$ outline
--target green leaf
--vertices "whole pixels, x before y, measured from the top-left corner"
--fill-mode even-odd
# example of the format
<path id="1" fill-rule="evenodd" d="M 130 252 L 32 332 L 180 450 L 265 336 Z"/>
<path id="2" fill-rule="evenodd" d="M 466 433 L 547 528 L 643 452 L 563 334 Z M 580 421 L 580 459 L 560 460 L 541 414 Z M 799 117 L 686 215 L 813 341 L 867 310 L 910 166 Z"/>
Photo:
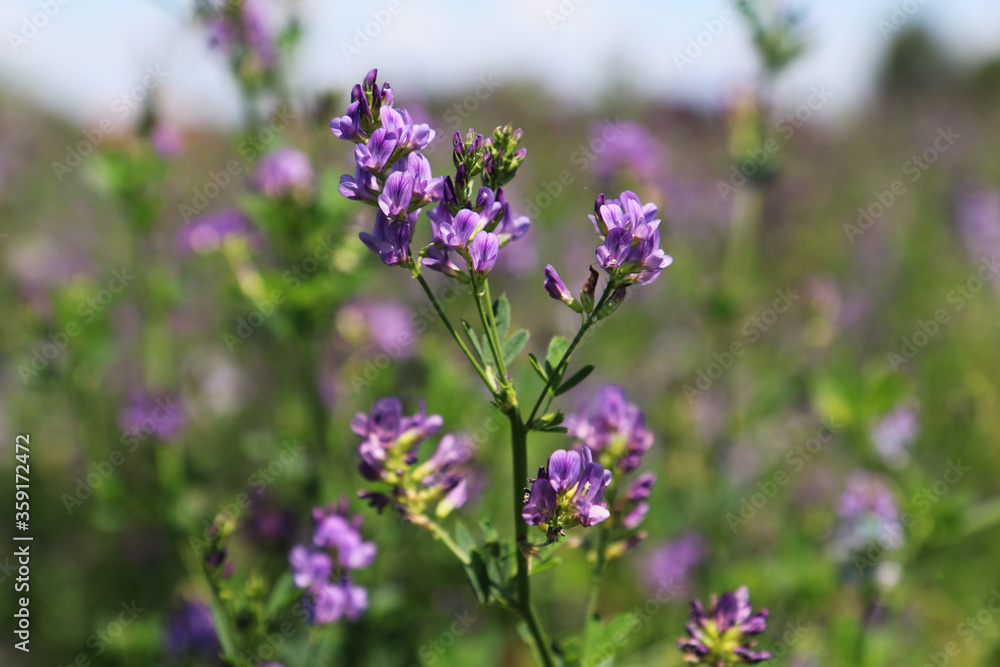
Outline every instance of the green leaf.
<path id="1" fill-rule="evenodd" d="M 540 565 L 533 566 L 529 576 L 535 576 L 535 575 L 558 566 L 563 562 L 561 557 L 554 556 L 542 561 Z"/>
<path id="2" fill-rule="evenodd" d="M 473 349 L 478 355 L 480 362 L 484 363 L 487 361 L 483 351 L 485 349 L 481 346 L 479 337 L 468 322 L 464 319 L 462 319 L 461 324 L 471 344 Z"/>
<path id="3" fill-rule="evenodd" d="M 555 370 L 569 348 L 569 343 L 567 339 L 561 336 L 554 336 L 549 343 L 545 364 L 545 368 L 549 378 L 555 376 Z M 553 383 L 553 387 L 559 384 L 558 382 L 565 370 L 563 370 L 555 379 Z"/>
<path id="4" fill-rule="evenodd" d="M 642 623 L 634 613 L 626 613 L 611 619 L 607 624 L 602 624 L 597 616 L 587 621 L 588 625 L 586 636 L 586 643 L 583 647 L 583 652 L 581 664 L 608 666 L 614 663 L 615 653 L 626 644 L 622 640 L 628 638 Z"/>
<path id="5" fill-rule="evenodd" d="M 545 370 L 541 366 L 533 353 L 528 353 L 528 360 L 532 367 L 543 382 L 548 382 L 548 376 Z"/>
<path id="6" fill-rule="evenodd" d="M 266 605 L 266 613 L 268 617 L 272 617 L 281 609 L 301 596 L 302 591 L 295 587 L 291 573 L 286 571 L 279 578 L 275 584 Z"/>
<path id="7" fill-rule="evenodd" d="M 502 353 L 505 365 L 510 366 L 526 345 L 530 337 L 530 333 L 525 329 L 521 329 L 512 334 L 503 345 Z"/>
<path id="8" fill-rule="evenodd" d="M 555 392 L 555 396 L 558 396 L 570 390 L 579 384 L 591 374 L 595 367 L 594 365 L 586 365 L 578 371 L 561 385 Z"/>
<path id="9" fill-rule="evenodd" d="M 503 294 L 493 303 L 493 309 L 498 335 L 498 339 L 502 341 L 506 340 L 510 325 L 511 319 L 511 306 L 505 294 Z"/>

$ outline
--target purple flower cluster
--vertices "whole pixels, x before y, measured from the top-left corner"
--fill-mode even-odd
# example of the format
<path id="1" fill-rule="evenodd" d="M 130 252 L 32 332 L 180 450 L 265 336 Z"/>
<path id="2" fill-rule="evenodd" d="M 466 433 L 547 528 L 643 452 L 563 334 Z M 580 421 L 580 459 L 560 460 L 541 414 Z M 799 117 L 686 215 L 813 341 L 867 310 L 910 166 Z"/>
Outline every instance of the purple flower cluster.
<path id="1" fill-rule="evenodd" d="M 314 176 L 314 172 L 308 156 L 304 153 L 294 148 L 279 148 L 265 157 L 255 172 L 253 180 L 255 188 L 266 196 L 278 198 L 302 192 L 306 192 L 311 189 Z"/>
<path id="2" fill-rule="evenodd" d="M 618 170 L 629 170 L 647 182 L 654 182 L 661 174 L 663 166 L 663 152 L 656 140 L 643 125 L 634 122 L 596 123 L 591 130 L 592 145 L 604 144 L 605 148 L 596 166 L 596 171 L 599 177 L 606 180 L 611 178 Z"/>
<path id="3" fill-rule="evenodd" d="M 186 254 L 194 253 L 201 254 L 206 254 L 217 251 L 228 238 L 241 238 L 255 242 L 257 238 L 253 228 L 245 216 L 233 207 L 218 212 L 204 215 L 193 220 L 182 228 L 177 237 L 177 244 L 180 251 Z"/>
<path id="4" fill-rule="evenodd" d="M 608 485 L 611 481 L 612 473 L 593 460 L 591 449 L 583 447 L 581 453 L 574 450 L 557 450 L 550 455 L 546 466 L 539 469 L 537 478 L 529 480 L 532 486 L 522 511 L 522 517 L 528 525 L 546 527 L 549 540 L 563 534 L 565 528 L 577 525 L 589 527 L 609 518 L 610 513 L 603 499 Z"/>
<path id="5" fill-rule="evenodd" d="M 338 505 L 314 508 L 313 515 L 316 524 L 311 544 L 294 546 L 289 555 L 295 586 L 308 590 L 304 600 L 308 621 L 315 625 L 333 623 L 344 617 L 355 621 L 368 607 L 367 589 L 353 584 L 347 572 L 369 567 L 376 556 L 375 543 L 363 541 L 360 530 L 362 521 L 361 515 L 350 516 L 346 501 L 342 500 Z"/>
<path id="6" fill-rule="evenodd" d="M 884 549 L 895 549 L 902 545 L 902 528 L 899 522 L 899 511 L 893 493 L 883 479 L 865 471 L 854 471 L 848 478 L 846 488 L 837 507 L 837 513 L 840 519 L 837 537 L 837 546 L 849 553 L 854 553 L 868 548 L 873 545 L 878 545 Z"/>
<path id="7" fill-rule="evenodd" d="M 637 405 L 628 402 L 623 387 L 616 385 L 605 385 L 599 389 L 588 411 L 583 414 L 567 416 L 565 424 L 569 435 L 594 451 L 602 465 L 625 474 L 633 471 L 639 466 L 643 454 L 652 446 L 654 439 L 653 433 L 646 429 L 644 415 Z"/>
<path id="8" fill-rule="evenodd" d="M 692 571 L 703 562 L 708 554 L 708 546 L 704 537 L 696 532 L 690 532 L 659 545 L 651 551 L 644 561 L 642 572 L 643 582 L 651 588 L 664 585 L 671 591 L 685 592 L 690 589 Z"/>
<path id="9" fill-rule="evenodd" d="M 360 234 L 361 240 L 387 264 L 414 269 L 418 261 L 410 247 L 420 211 L 429 204 L 441 202 L 428 212 L 433 234 L 432 242 L 418 253 L 420 264 L 449 276 L 468 281 L 470 276 L 484 276 L 494 269 L 501 247 L 524 236 L 530 223 L 527 218 L 514 216 L 501 184 L 513 177 L 526 151 L 516 148 L 521 132 L 500 127 L 491 139 L 470 132 L 466 141 L 456 132 L 454 139 L 455 177 L 434 177 L 426 157 L 420 152 L 432 142 L 436 133 L 425 124 L 416 124 L 405 110 L 393 108 L 394 96 L 390 85 L 377 86 L 375 68 L 353 89 L 347 115 L 331 120 L 331 131 L 339 138 L 355 143 L 355 174 L 341 176 L 340 191 L 345 197 L 378 207 L 373 231 Z M 471 178 L 481 174 L 485 185 L 473 197 Z M 465 259 L 469 275 L 454 261 L 457 256 Z"/>
<path id="10" fill-rule="evenodd" d="M 752 650 L 755 643 L 752 637 L 765 631 L 768 614 L 768 609 L 762 609 L 754 613 L 750 601 L 747 586 L 742 586 L 734 593 L 726 593 L 717 599 L 713 596 L 707 612 L 697 599 L 693 600 L 689 622 L 686 627 L 688 637 L 679 639 L 677 644 L 683 653 L 686 662 L 709 667 L 725 667 L 736 664 L 757 664 L 774 657 L 769 652 Z"/>
<path id="11" fill-rule="evenodd" d="M 138 440 L 153 436 L 165 443 L 175 440 L 185 424 L 185 416 L 181 401 L 178 397 L 156 396 L 144 393 L 135 393 L 119 415 L 118 424 L 121 431 Z"/>
<path id="12" fill-rule="evenodd" d="M 172 611 L 168 619 L 163 638 L 164 647 L 167 653 L 173 656 L 201 657 L 207 659 L 216 657 L 221 649 L 208 605 L 201 601 L 186 601 Z"/>
<path id="13" fill-rule="evenodd" d="M 161 121 L 156 123 L 150 131 L 150 141 L 155 151 L 162 157 L 166 159 L 173 158 L 180 154 L 184 146 L 183 136 L 180 130 L 174 126 Z"/>
<path id="14" fill-rule="evenodd" d="M 403 415 L 402 403 L 396 398 L 390 397 L 376 401 L 368 414 L 358 413 L 352 421 L 351 429 L 363 439 L 358 449 L 361 460 L 358 470 L 366 480 L 385 483 L 391 487 L 388 492 L 361 492 L 361 496 L 380 509 L 391 505 L 402 516 L 413 523 L 419 523 L 429 505 L 436 504 L 435 513 L 441 518 L 464 504 L 468 498 L 467 474 L 463 466 L 472 456 L 472 443 L 466 438 L 449 434 L 442 437 L 432 455 L 418 466 L 420 445 L 441 429 L 444 420 L 438 415 L 428 416 L 422 402 L 418 414 L 408 417 Z"/>
<path id="15" fill-rule="evenodd" d="M 896 467 L 904 465 L 909 459 L 909 449 L 919 434 L 920 426 L 916 411 L 906 406 L 899 406 L 874 424 L 870 432 L 870 436 L 879 454 L 887 464 Z"/>
<path id="16" fill-rule="evenodd" d="M 624 191 L 618 199 L 606 200 L 602 193 L 595 201 L 595 215 L 589 216 L 603 242 L 596 250 L 596 256 L 599 264 L 608 274 L 613 285 L 649 284 L 657 278 L 662 270 L 672 263 L 672 259 L 660 247 L 659 219 L 657 219 L 657 205 L 650 203 L 643 205 L 634 192 Z"/>

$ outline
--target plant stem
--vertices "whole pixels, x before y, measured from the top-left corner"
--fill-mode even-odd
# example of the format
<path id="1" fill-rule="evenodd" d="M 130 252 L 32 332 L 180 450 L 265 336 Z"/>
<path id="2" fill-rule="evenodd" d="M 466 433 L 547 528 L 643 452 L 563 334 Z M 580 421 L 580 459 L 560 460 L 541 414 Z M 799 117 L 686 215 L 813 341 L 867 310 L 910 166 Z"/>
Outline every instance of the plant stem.
<path id="1" fill-rule="evenodd" d="M 606 552 L 608 532 L 605 525 L 601 524 L 596 527 L 597 531 L 597 540 L 595 548 L 595 564 L 593 574 L 589 585 L 585 608 L 584 626 L 582 632 L 584 649 L 586 646 L 589 627 L 591 621 L 595 615 L 600 592 L 600 585 L 603 577 L 606 561 Z"/>
<path id="2" fill-rule="evenodd" d="M 453 338 L 470 362 L 486 386 L 493 391 L 489 380 L 483 368 L 475 358 L 450 321 L 423 276 L 418 272 L 414 272 L 414 276 L 418 281 L 434 307 L 439 317 L 446 327 Z"/>
<path id="3" fill-rule="evenodd" d="M 551 648 L 549 640 L 539 621 L 531 599 L 529 575 L 527 558 L 522 548 L 528 541 L 528 525 L 521 516 L 523 504 L 523 485 L 527 479 L 527 430 L 518 409 L 516 408 L 507 414 L 511 424 L 511 437 L 513 468 L 513 515 L 515 527 L 515 549 L 517 569 L 516 579 L 518 592 L 517 599 L 518 609 L 534 639 L 543 663 L 547 667 L 555 667 L 556 663 Z"/>
<path id="4" fill-rule="evenodd" d="M 485 307 L 488 317 L 488 325 L 487 329 L 495 345 L 496 359 L 498 363 L 498 371 L 502 379 L 506 379 L 507 371 L 503 356 L 502 343 L 499 338 L 499 333 L 496 324 L 489 287 L 488 278 L 483 278 L 483 287 L 485 302 Z"/>
<path id="5" fill-rule="evenodd" d="M 428 518 L 426 527 L 436 538 L 442 541 L 463 564 L 468 565 L 471 561 L 469 557 L 454 541 L 449 533 L 441 526 Z"/>
<path id="6" fill-rule="evenodd" d="M 554 389 L 553 384 L 567 364 L 571 356 L 587 331 L 596 321 L 596 316 L 602 308 L 612 292 L 610 288 L 605 288 L 602 296 L 584 322 L 566 351 L 553 371 L 538 397 L 526 422 L 529 427 L 534 420 L 543 401 L 550 391 Z"/>
<path id="7" fill-rule="evenodd" d="M 483 301 L 484 297 L 484 293 L 480 292 L 480 285 L 474 283 L 474 295 L 477 308 L 484 331 L 485 331 L 496 367 L 497 371 L 501 378 L 501 382 L 505 381 L 506 373 L 501 351 L 497 339 L 495 327 L 492 321 L 492 304 L 488 303 L 485 307 Z M 488 289 L 485 279 L 482 285 L 484 289 Z"/>

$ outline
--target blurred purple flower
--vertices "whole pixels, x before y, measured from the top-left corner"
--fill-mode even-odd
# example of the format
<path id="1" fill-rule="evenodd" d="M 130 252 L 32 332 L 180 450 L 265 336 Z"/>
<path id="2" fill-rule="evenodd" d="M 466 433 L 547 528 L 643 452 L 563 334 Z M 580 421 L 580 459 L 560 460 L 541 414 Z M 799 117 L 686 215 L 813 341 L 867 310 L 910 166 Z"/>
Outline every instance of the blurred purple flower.
<path id="1" fill-rule="evenodd" d="M 248 56 L 252 56 L 258 69 L 269 70 L 276 64 L 277 54 L 275 40 L 267 23 L 266 7 L 258 0 L 242 0 L 238 2 L 218 3 L 217 13 L 206 20 L 210 47 L 219 49 L 231 58 L 242 59 Z"/>
<path id="2" fill-rule="evenodd" d="M 619 171 L 631 171 L 646 182 L 653 182 L 660 176 L 663 166 L 663 149 L 647 129 L 639 123 L 625 121 L 611 122 L 603 121 L 594 124 L 591 131 L 591 145 L 595 146 L 599 142 L 604 145 L 604 149 L 596 159 L 596 172 L 599 178 L 608 180 Z"/>
<path id="3" fill-rule="evenodd" d="M 968 188 L 958 194 L 955 205 L 955 215 L 958 228 L 970 259 L 978 263 L 984 258 L 993 258 L 1000 254 L 1000 190 L 992 189 L 976 189 Z M 1000 285 L 1000 274 L 994 274 L 993 279 L 994 285 Z"/>
<path id="4" fill-rule="evenodd" d="M 888 465 L 897 466 L 905 465 L 909 458 L 909 449 L 918 436 L 920 427 L 916 411 L 906 406 L 901 406 L 896 408 L 871 427 L 870 436 L 879 454 Z"/>
<path id="5" fill-rule="evenodd" d="M 214 658 L 219 654 L 221 647 L 213 623 L 210 608 L 203 601 L 185 601 L 171 612 L 168 618 L 163 640 L 165 651 L 171 655 L 207 658 Z"/>
<path id="6" fill-rule="evenodd" d="M 384 467 L 391 455 L 413 463 L 415 459 L 416 448 L 426 439 L 436 433 L 443 426 L 443 419 L 438 415 L 427 416 L 425 407 L 421 401 L 419 413 L 411 417 L 404 417 L 402 413 L 402 403 L 395 396 L 376 401 L 368 414 L 357 413 L 351 423 L 352 430 L 364 439 L 358 449 L 362 460 L 359 469 L 363 477 L 371 481 L 381 479 L 388 472 Z"/>
<path id="7" fill-rule="evenodd" d="M 241 237 L 256 241 L 255 232 L 246 217 L 236 209 L 229 208 L 218 212 L 203 215 L 193 220 L 182 228 L 177 237 L 177 245 L 182 253 L 190 253 L 207 254 L 218 250 L 226 239 Z"/>
<path id="8" fill-rule="evenodd" d="M 368 343 L 371 347 L 386 353 L 393 358 L 406 358 L 412 356 L 416 340 L 418 335 L 414 328 L 411 311 L 399 303 L 387 301 L 363 300 L 342 306 L 337 315 L 337 326 L 341 334 L 356 344 Z"/>
<path id="9" fill-rule="evenodd" d="M 757 664 L 773 657 L 769 652 L 751 650 L 755 643 L 751 638 L 765 631 L 768 613 L 766 608 L 754 613 L 750 602 L 747 586 L 742 586 L 734 593 L 726 593 L 716 600 L 714 594 L 707 612 L 698 600 L 693 600 L 687 631 L 688 637 L 678 640 L 678 645 L 684 654 L 686 662 L 713 667 L 738 664 Z"/>
<path id="10" fill-rule="evenodd" d="M 307 590 L 303 600 L 309 622 L 318 625 L 335 622 L 344 617 L 354 621 L 366 610 L 368 602 L 367 592 L 364 588 L 354 585 L 347 574 L 349 570 L 363 569 L 370 566 L 376 556 L 376 547 L 374 543 L 364 541 L 360 532 L 362 521 L 361 515 L 351 516 L 345 499 L 335 505 L 314 508 L 313 515 L 316 525 L 311 545 L 296 545 L 288 554 L 295 585 Z"/>
<path id="11" fill-rule="evenodd" d="M 278 198 L 298 192 L 308 191 L 312 186 L 314 172 L 308 156 L 303 152 L 293 148 L 286 147 L 277 150 L 267 155 L 261 162 L 254 174 L 254 186 L 266 196 Z"/>
<path id="12" fill-rule="evenodd" d="M 162 442 L 170 442 L 176 439 L 185 424 L 185 415 L 181 399 L 176 396 L 140 394 L 134 394 L 119 415 L 118 424 L 121 431 L 140 441 L 152 435 Z"/>
<path id="13" fill-rule="evenodd" d="M 170 159 L 177 156 L 182 152 L 184 145 L 183 136 L 179 129 L 174 126 L 161 121 L 156 123 L 152 129 L 150 135 L 150 140 L 156 152 L 162 157 Z"/>
<path id="14" fill-rule="evenodd" d="M 653 549 L 643 562 L 641 570 L 641 577 L 645 585 L 651 588 L 665 587 L 673 594 L 686 594 L 691 588 L 691 574 L 708 556 L 708 545 L 704 537 L 696 532 L 687 532 L 673 540 L 662 543 Z"/>
<path id="15" fill-rule="evenodd" d="M 657 479 L 656 473 L 646 472 L 634 479 L 625 492 L 619 505 L 616 509 L 616 513 L 621 517 L 621 522 L 624 528 L 633 530 L 641 524 L 649 510 L 648 500 Z"/>
<path id="16" fill-rule="evenodd" d="M 567 415 L 565 422 L 569 435 L 595 451 L 603 466 L 628 473 L 637 468 L 643 455 L 653 445 L 654 435 L 645 428 L 644 415 L 637 405 L 628 402 L 623 387 L 616 385 L 605 385 L 599 389 L 586 413 L 578 415 Z"/>
<path id="17" fill-rule="evenodd" d="M 899 520 L 899 511 L 893 493 L 883 479 L 869 472 L 858 470 L 848 476 L 846 487 L 836 510 L 840 519 L 835 539 L 835 546 L 840 556 L 849 555 L 876 545 L 883 549 L 891 550 L 903 545 L 903 532 Z"/>

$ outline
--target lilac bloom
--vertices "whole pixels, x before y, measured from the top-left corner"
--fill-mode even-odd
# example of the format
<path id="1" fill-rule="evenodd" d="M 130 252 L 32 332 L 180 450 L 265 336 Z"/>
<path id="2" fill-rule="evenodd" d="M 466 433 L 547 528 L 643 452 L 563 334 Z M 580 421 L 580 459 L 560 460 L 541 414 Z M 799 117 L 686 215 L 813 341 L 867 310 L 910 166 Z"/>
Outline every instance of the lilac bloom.
<path id="1" fill-rule="evenodd" d="M 475 235 L 486 227 L 486 221 L 477 213 L 469 209 L 462 209 L 455 214 L 453 218 L 449 221 L 439 223 L 440 234 L 444 243 L 448 246 L 454 248 L 466 248 Z"/>
<path id="2" fill-rule="evenodd" d="M 402 219 L 390 221 L 380 210 L 376 215 L 373 234 L 363 232 L 359 234 L 359 238 L 369 249 L 378 254 L 385 265 L 390 266 L 410 263 L 410 242 L 418 211 Z"/>
<path id="3" fill-rule="evenodd" d="M 345 614 L 347 605 L 347 595 L 345 589 L 339 584 L 324 582 L 313 587 L 303 599 L 307 621 L 313 625 L 323 625 L 336 622 Z"/>
<path id="4" fill-rule="evenodd" d="M 360 144 L 355 147 L 355 158 L 358 165 L 363 168 L 372 172 L 381 172 L 389 162 L 397 145 L 397 135 L 383 128 L 374 131 L 366 144 Z"/>
<path id="5" fill-rule="evenodd" d="M 386 180 L 383 190 L 378 199 L 379 208 L 384 215 L 391 219 L 397 219 L 409 213 L 413 191 L 414 182 L 412 176 L 405 172 L 394 171 Z"/>
<path id="6" fill-rule="evenodd" d="M 254 185 L 260 192 L 269 197 L 283 197 L 295 192 L 308 190 L 311 186 L 314 176 L 313 168 L 306 154 L 293 148 L 281 148 L 271 153 L 264 158 L 254 174 Z"/>
<path id="7" fill-rule="evenodd" d="M 919 422 L 916 411 L 904 406 L 895 409 L 876 423 L 870 431 L 870 436 L 878 452 L 887 464 L 894 466 L 904 465 L 909 460 L 909 449 L 919 434 Z"/>
<path id="8" fill-rule="evenodd" d="M 625 474 L 637 469 L 643 454 L 653 445 L 654 435 L 646 429 L 644 416 L 638 406 L 628 402 L 623 388 L 617 385 L 606 385 L 599 389 L 588 411 L 584 414 L 567 416 L 566 423 L 569 434 L 597 453 L 603 465 L 616 468 Z"/>
<path id="9" fill-rule="evenodd" d="M 331 130 L 335 136 L 341 139 L 351 141 L 358 143 L 362 142 L 360 112 L 360 102 L 355 101 L 349 104 L 346 115 L 342 117 L 332 119 L 330 123 Z"/>
<path id="10" fill-rule="evenodd" d="M 892 491 L 881 477 L 862 471 L 855 471 L 848 478 L 846 487 L 837 509 L 840 520 L 837 528 L 834 547 L 841 557 L 862 551 L 874 545 L 886 550 L 898 549 L 903 544 L 903 531 L 899 519 L 899 511 Z"/>
<path id="11" fill-rule="evenodd" d="M 626 490 L 619 510 L 622 517 L 621 521 L 623 526 L 630 530 L 637 528 L 643 521 L 649 510 L 649 505 L 648 501 L 657 478 L 654 472 L 646 472 L 637 477 Z"/>
<path id="12" fill-rule="evenodd" d="M 382 188 L 381 184 L 375 175 L 358 165 L 353 177 L 347 174 L 340 176 L 339 193 L 348 199 L 370 203 L 377 202 Z"/>
<path id="13" fill-rule="evenodd" d="M 673 260 L 659 247 L 660 241 L 659 226 L 660 220 L 656 218 L 658 208 L 652 203 L 642 204 L 636 194 L 626 190 L 618 200 L 607 200 L 602 193 L 595 202 L 595 215 L 589 216 L 603 242 L 596 250 L 597 261 L 608 273 L 614 284 L 620 285 L 652 283 Z"/>
<path id="14" fill-rule="evenodd" d="M 319 582 L 327 581 L 332 571 L 333 562 L 327 553 L 314 551 L 303 545 L 298 545 L 292 549 L 289 555 L 289 559 L 293 574 L 293 579 L 296 586 L 300 588 L 308 588 Z"/>
<path id="15" fill-rule="evenodd" d="M 757 664 L 773 657 L 769 652 L 752 650 L 755 643 L 752 637 L 765 631 L 768 610 L 764 608 L 754 614 L 750 601 L 747 586 L 742 586 L 734 593 L 726 593 L 717 600 L 713 596 L 707 612 L 698 600 L 693 600 L 687 631 L 688 637 L 677 641 L 688 662 L 713 667 L 736 664 Z"/>
<path id="16" fill-rule="evenodd" d="M 394 170 L 403 171 L 411 177 L 413 185 L 412 198 L 417 203 L 412 207 L 420 208 L 429 203 L 441 201 L 444 178 L 440 177 L 433 177 L 430 164 L 422 154 L 412 153 L 394 165 Z"/>
<path id="17" fill-rule="evenodd" d="M 497 236 L 490 232 L 483 232 L 476 235 L 469 248 L 472 270 L 479 275 L 485 275 L 491 272 L 496 263 L 499 251 L 499 242 Z"/>
<path id="18" fill-rule="evenodd" d="M 186 602 L 170 614 L 167 624 L 163 640 L 166 651 L 169 655 L 211 658 L 217 657 L 221 647 L 213 623 L 210 609 L 203 601 Z"/>
<path id="19" fill-rule="evenodd" d="M 170 442 L 176 439 L 185 424 L 183 405 L 179 397 L 159 396 L 144 394 L 135 394 L 119 415 L 118 424 L 121 431 L 141 441 L 151 435 L 163 442 Z"/>
<path id="20" fill-rule="evenodd" d="M 663 543 L 653 548 L 642 564 L 641 577 L 645 584 L 651 588 L 664 587 L 672 593 L 683 593 L 690 589 L 692 572 L 708 557 L 708 545 L 704 537 L 696 532 L 688 532 L 672 540 Z"/>
<path id="21" fill-rule="evenodd" d="M 530 525 L 548 524 L 548 537 L 553 540 L 567 527 L 579 524 L 587 528 L 611 516 L 603 499 L 604 493 L 611 480 L 611 472 L 593 460 L 589 448 L 584 447 L 582 452 L 557 450 L 550 456 L 546 466 L 540 469 L 537 478 L 531 480 L 532 488 L 522 511 L 522 518 Z"/>
<path id="22" fill-rule="evenodd" d="M 252 227 L 244 215 L 235 209 L 230 208 L 219 212 L 204 215 L 193 220 L 180 230 L 177 240 L 179 249 L 185 253 L 207 254 L 218 250 L 227 238 L 252 238 Z"/>
<path id="23" fill-rule="evenodd" d="M 652 182 L 660 176 L 664 162 L 661 148 L 647 129 L 638 123 L 630 122 L 615 123 L 604 122 L 595 125 L 592 129 L 592 136 L 595 140 L 599 139 L 605 143 L 607 147 L 596 166 L 599 177 L 607 180 L 618 170 L 627 170 L 633 172 L 645 181 Z"/>
<path id="24" fill-rule="evenodd" d="M 497 190 L 496 199 L 497 203 L 500 208 L 499 215 L 499 221 L 494 231 L 498 236 L 502 247 L 509 242 L 519 240 L 527 234 L 530 226 L 530 219 L 525 216 L 514 216 L 511 207 L 508 203 L 502 187 Z"/>
<path id="25" fill-rule="evenodd" d="M 150 140 L 155 151 L 163 158 L 173 158 L 180 154 L 183 149 L 183 135 L 177 127 L 163 122 L 157 122 L 152 129 L 150 135 Z"/>
<path id="26" fill-rule="evenodd" d="M 571 307 L 577 306 L 574 310 L 581 312 L 582 308 L 576 304 L 576 301 L 569 290 L 552 265 L 546 265 L 544 272 L 543 286 L 547 293 L 554 299 L 561 301 Z"/>
<path id="27" fill-rule="evenodd" d="M 558 501 L 556 492 L 546 478 L 540 476 L 532 484 L 529 498 L 522 511 L 522 517 L 528 525 L 541 525 L 551 521 Z"/>
<path id="28" fill-rule="evenodd" d="M 382 106 L 380 110 L 380 118 L 383 128 L 395 134 L 398 138 L 398 148 L 400 157 L 415 150 L 421 150 L 427 147 L 433 140 L 436 133 L 425 124 L 415 124 L 407 111 L 402 109 L 396 110 L 389 106 Z"/>

